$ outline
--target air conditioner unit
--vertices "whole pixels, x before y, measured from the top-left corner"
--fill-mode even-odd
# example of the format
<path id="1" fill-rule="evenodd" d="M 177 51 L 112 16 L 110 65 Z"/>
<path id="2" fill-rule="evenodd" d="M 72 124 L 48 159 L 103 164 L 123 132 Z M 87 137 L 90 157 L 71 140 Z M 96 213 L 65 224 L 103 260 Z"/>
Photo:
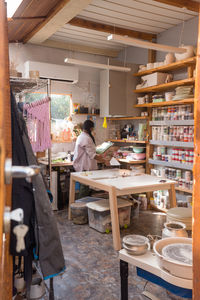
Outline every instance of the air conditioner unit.
<path id="1" fill-rule="evenodd" d="M 78 81 L 78 76 L 79 72 L 78 67 L 66 66 L 41 62 L 27 61 L 24 63 L 24 67 L 25 75 L 24 73 L 25 78 L 29 78 L 29 71 L 39 71 L 39 74 L 40 78 L 44 79 L 49 79 L 63 81 L 73 84 L 77 83 Z"/>

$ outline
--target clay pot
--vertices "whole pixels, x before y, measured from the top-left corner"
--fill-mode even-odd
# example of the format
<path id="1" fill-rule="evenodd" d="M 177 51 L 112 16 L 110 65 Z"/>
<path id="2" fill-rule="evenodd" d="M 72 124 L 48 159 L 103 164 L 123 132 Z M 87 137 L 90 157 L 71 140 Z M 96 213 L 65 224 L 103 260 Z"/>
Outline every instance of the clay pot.
<path id="1" fill-rule="evenodd" d="M 175 62 L 175 57 L 173 53 L 168 53 L 165 57 L 165 64 L 170 64 L 174 62 Z"/>

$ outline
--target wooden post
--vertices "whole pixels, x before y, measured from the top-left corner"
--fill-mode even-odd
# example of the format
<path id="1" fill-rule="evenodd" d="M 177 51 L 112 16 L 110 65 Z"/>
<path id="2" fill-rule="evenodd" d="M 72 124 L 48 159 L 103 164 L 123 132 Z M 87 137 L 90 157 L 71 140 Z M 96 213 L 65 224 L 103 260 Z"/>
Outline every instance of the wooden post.
<path id="1" fill-rule="evenodd" d="M 111 186 L 109 190 L 109 200 L 111 216 L 112 229 L 113 241 L 114 249 L 118 251 L 119 250 L 121 249 L 120 232 L 119 223 L 118 210 L 117 203 L 116 188 Z"/>
<path id="2" fill-rule="evenodd" d="M 68 215 L 68 219 L 71 220 L 71 209 L 70 205 L 75 202 L 75 181 L 72 176 L 72 173 L 70 176 L 70 185 L 69 200 Z"/>
<path id="3" fill-rule="evenodd" d="M 176 193 L 174 184 L 171 184 L 169 191 L 168 189 L 169 194 L 170 208 L 176 207 L 177 206 L 176 203 Z"/>
<path id="4" fill-rule="evenodd" d="M 193 232 L 193 299 L 197 300 L 200 299 L 200 290 L 199 286 L 200 282 L 200 10 L 199 13 L 199 23 L 198 36 L 197 55 L 196 74 L 195 89 L 194 112 L 194 158 L 193 177 L 194 175 L 193 199 L 193 228 L 192 226 Z M 200 9 L 200 4 L 199 7 Z"/>

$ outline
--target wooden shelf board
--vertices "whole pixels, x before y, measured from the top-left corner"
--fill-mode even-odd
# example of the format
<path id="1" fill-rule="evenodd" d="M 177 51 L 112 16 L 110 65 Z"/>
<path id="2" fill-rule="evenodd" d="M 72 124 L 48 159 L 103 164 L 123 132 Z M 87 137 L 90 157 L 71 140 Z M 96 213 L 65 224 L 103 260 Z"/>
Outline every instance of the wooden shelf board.
<path id="1" fill-rule="evenodd" d="M 159 211 L 165 213 L 169 210 L 168 209 L 162 208 L 160 208 L 154 204 L 150 204 L 151 208 L 154 210 Z"/>
<path id="2" fill-rule="evenodd" d="M 130 164 L 142 164 L 146 163 L 146 160 L 142 160 L 128 161 L 125 159 L 119 159 L 118 158 L 119 162 Z"/>
<path id="3" fill-rule="evenodd" d="M 148 120 L 148 117 L 144 116 L 139 116 L 137 117 L 109 117 L 106 119 L 111 120 Z"/>
<path id="4" fill-rule="evenodd" d="M 173 70 L 179 69 L 190 66 L 190 65 L 194 65 L 196 62 L 196 57 L 192 57 L 190 58 L 176 62 L 170 64 L 155 68 L 148 70 L 143 71 L 136 73 L 132 74 L 135 76 L 142 76 L 154 73 L 155 72 L 165 72 Z"/>
<path id="5" fill-rule="evenodd" d="M 194 148 L 194 143 L 192 142 L 186 142 L 170 141 L 165 141 L 155 140 L 151 140 L 148 142 L 152 145 L 156 145 L 160 146 L 160 145 L 164 146 L 175 147 L 192 148 Z"/>
<path id="6" fill-rule="evenodd" d="M 108 140 L 112 142 L 127 143 L 138 143 L 145 144 L 149 142 L 146 141 L 141 141 L 133 140 L 129 140 L 123 139 L 125 140 L 120 140 L 110 139 L 112 140 Z"/>
<path id="7" fill-rule="evenodd" d="M 189 103 L 193 104 L 194 102 L 194 98 L 188 98 L 190 99 L 185 99 L 173 101 L 168 101 L 156 103 L 151 103 L 141 104 L 137 104 L 133 106 L 136 107 L 140 107 L 142 108 L 147 107 L 145 108 L 151 107 L 168 106 L 174 105 L 187 104 L 191 104 Z"/>
<path id="8" fill-rule="evenodd" d="M 193 191 L 188 189 L 179 187 L 175 187 L 175 190 L 178 191 L 192 194 L 193 192 Z"/>
<path id="9" fill-rule="evenodd" d="M 195 80 L 195 78 L 190 78 L 181 80 L 175 81 L 173 81 L 171 82 L 158 85 L 144 88 L 133 90 L 134 93 L 142 93 L 155 92 L 162 91 L 175 88 L 181 86 L 187 85 L 194 84 Z"/>
<path id="10" fill-rule="evenodd" d="M 167 120 L 163 121 L 150 121 L 150 126 L 190 126 L 194 125 L 194 120 Z"/>
<path id="11" fill-rule="evenodd" d="M 150 159 L 148 160 L 149 164 L 150 164 L 163 166 L 175 168 L 186 170 L 191 170 L 192 172 L 193 166 L 193 165 L 186 164 L 182 163 L 168 162 L 163 161 L 159 160 L 156 160 Z"/>
<path id="12" fill-rule="evenodd" d="M 84 117 L 84 115 L 95 116 L 99 116 L 99 114 L 83 113 L 73 113 L 73 116 L 77 115 L 81 116 L 79 115 L 83 115 Z"/>

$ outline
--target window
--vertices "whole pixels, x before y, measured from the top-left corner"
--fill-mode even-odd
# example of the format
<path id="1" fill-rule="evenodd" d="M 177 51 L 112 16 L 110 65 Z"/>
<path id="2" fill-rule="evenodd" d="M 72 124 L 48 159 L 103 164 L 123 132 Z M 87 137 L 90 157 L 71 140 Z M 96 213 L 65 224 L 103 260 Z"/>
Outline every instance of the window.
<path id="1" fill-rule="evenodd" d="M 71 115 L 71 95 L 55 94 L 51 94 L 51 119 L 60 120 L 62 120 Z M 25 96 L 25 101 L 26 103 L 30 103 L 41 99 L 47 96 L 45 95 L 47 94 L 43 94 L 35 92 L 36 93 L 26 93 Z"/>

